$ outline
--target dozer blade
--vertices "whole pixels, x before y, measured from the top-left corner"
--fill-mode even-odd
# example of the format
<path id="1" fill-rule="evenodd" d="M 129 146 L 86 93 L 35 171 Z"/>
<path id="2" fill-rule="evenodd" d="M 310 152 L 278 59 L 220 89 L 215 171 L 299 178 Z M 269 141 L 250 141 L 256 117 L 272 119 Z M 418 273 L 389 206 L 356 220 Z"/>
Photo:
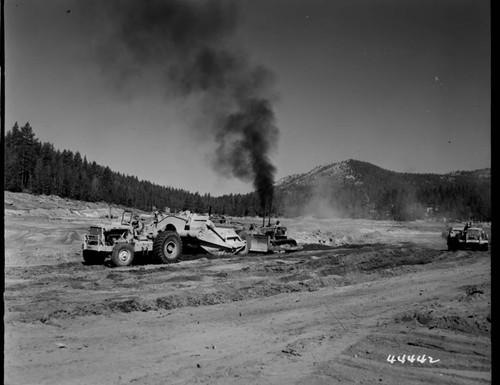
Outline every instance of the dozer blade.
<path id="1" fill-rule="evenodd" d="M 270 242 L 269 237 L 268 235 L 252 234 L 250 238 L 249 236 L 250 242 L 250 246 L 249 251 L 254 252 L 259 252 L 266 253 L 270 251 Z"/>

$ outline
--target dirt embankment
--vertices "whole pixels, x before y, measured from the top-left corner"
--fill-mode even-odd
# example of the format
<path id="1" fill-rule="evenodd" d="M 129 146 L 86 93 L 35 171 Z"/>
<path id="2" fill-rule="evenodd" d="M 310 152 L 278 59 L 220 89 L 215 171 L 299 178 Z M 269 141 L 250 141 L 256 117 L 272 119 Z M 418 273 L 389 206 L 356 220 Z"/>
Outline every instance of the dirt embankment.
<path id="1" fill-rule="evenodd" d="M 50 219 L 63 219 L 70 220 L 90 218 L 94 219 L 112 217 L 117 218 L 122 213 L 123 208 L 101 202 L 96 203 L 79 201 L 67 199 L 52 195 L 50 196 L 36 195 L 25 193 L 14 193 L 5 191 L 4 206 L 4 212 L 5 216 L 23 217 L 34 217 Z"/>
<path id="2" fill-rule="evenodd" d="M 108 219 L 79 217 L 68 208 L 67 217 L 5 214 L 6 257 L 5 276 L 5 384 L 93 384 L 97 383 L 134 384 L 329 384 L 333 383 L 438 384 L 491 384 L 491 252 L 475 251 L 448 252 L 441 234 L 442 224 L 419 222 L 405 223 L 352 220 L 316 220 L 309 218 L 282 221 L 305 249 L 296 253 L 219 257 L 186 255 L 179 264 L 163 265 L 146 258 L 127 268 L 82 264 L 81 237 L 90 223 Z M 19 210 L 36 198 L 8 196 L 7 200 Z"/>

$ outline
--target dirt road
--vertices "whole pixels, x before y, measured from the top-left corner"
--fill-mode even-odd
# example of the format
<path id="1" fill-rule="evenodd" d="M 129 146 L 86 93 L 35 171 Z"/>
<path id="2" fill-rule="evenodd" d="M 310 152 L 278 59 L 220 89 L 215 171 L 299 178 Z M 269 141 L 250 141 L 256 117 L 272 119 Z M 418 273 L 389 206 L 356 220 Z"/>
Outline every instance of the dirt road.
<path id="1" fill-rule="evenodd" d="M 321 243 L 303 243 L 305 249 L 296 253 L 218 258 L 187 256 L 179 264 L 163 265 L 150 261 L 124 268 L 115 268 L 105 265 L 84 265 L 81 260 L 80 238 L 89 222 L 81 220 L 70 221 L 7 215 L 6 219 L 5 316 L 5 384 L 330 384 L 334 383 L 437 384 L 491 384 L 491 306 L 490 252 L 470 251 L 447 252 L 438 231 L 427 224 L 389 224 L 385 227 L 358 223 L 358 234 L 347 242 L 340 242 L 339 232 L 349 224 L 305 223 L 292 231 L 316 240 L 328 233 Z"/>

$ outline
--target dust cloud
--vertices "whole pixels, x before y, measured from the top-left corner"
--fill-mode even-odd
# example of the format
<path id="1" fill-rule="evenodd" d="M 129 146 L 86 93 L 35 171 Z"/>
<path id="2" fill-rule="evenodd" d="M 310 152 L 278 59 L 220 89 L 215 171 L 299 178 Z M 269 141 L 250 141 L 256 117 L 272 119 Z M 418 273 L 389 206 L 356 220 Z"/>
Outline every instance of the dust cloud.
<path id="1" fill-rule="evenodd" d="M 332 194 L 333 189 L 326 183 L 321 183 L 317 184 L 312 184 L 309 196 L 304 202 L 301 208 L 302 214 L 300 215 L 311 216 L 318 218 L 343 218 L 348 216 L 337 203 L 335 198 Z"/>

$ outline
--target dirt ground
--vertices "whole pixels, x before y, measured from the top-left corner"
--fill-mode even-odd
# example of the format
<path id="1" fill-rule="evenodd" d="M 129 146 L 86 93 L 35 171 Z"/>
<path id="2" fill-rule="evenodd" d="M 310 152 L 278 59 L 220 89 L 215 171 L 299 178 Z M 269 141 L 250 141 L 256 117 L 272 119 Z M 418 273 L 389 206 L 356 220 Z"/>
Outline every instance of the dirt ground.
<path id="1" fill-rule="evenodd" d="M 406 222 L 301 218 L 280 220 L 304 248 L 300 252 L 217 257 L 189 254 L 178 264 L 162 265 L 146 258 L 129 267 L 117 268 L 108 265 L 84 265 L 81 254 L 81 239 L 90 224 L 108 221 L 109 207 L 103 204 L 90 204 L 53 197 L 39 197 L 5 192 L 4 384 L 372 384 L 491 384 L 491 251 L 448 251 L 441 234 L 445 223 L 425 222 Z M 112 215 L 119 216 L 122 210 L 113 206 Z"/>

